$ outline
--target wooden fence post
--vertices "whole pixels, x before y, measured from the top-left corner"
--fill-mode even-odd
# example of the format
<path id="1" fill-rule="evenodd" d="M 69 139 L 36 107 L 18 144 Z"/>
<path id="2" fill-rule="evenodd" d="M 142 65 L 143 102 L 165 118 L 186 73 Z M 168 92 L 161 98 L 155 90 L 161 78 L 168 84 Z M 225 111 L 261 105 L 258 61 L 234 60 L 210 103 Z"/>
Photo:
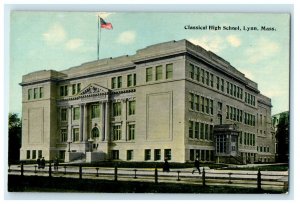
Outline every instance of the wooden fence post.
<path id="1" fill-rule="evenodd" d="M 203 167 L 202 181 L 202 185 L 205 186 L 206 186 L 205 175 L 205 171 Z"/>
<path id="2" fill-rule="evenodd" d="M 100 175 L 98 174 L 99 168 L 97 166 L 96 171 L 97 171 L 96 176 L 97 177 Z"/>
<path id="3" fill-rule="evenodd" d="M 114 173 L 114 180 L 117 181 L 117 177 L 118 177 L 117 173 L 118 171 L 117 166 L 115 166 Z"/>
<path id="4" fill-rule="evenodd" d="M 260 192 L 261 190 L 261 174 L 260 169 L 258 169 L 257 178 L 257 188 Z"/>
<path id="5" fill-rule="evenodd" d="M 51 161 L 49 161 L 49 177 L 53 176 L 50 174 L 52 173 L 51 166 Z"/>
<path id="6" fill-rule="evenodd" d="M 24 165 L 22 161 L 21 164 L 21 176 L 24 176 L 24 169 L 23 165 Z"/>
<path id="7" fill-rule="evenodd" d="M 155 170 L 155 183 L 158 183 L 158 171 L 156 167 Z"/>
<path id="8" fill-rule="evenodd" d="M 177 171 L 178 175 L 177 181 L 180 181 L 179 175 L 180 173 L 180 171 Z"/>
<path id="9" fill-rule="evenodd" d="M 134 169 L 135 173 L 134 179 L 138 178 L 137 177 L 136 175 L 137 169 Z"/>
<path id="10" fill-rule="evenodd" d="M 79 179 L 82 179 L 82 167 L 83 166 L 79 165 Z"/>

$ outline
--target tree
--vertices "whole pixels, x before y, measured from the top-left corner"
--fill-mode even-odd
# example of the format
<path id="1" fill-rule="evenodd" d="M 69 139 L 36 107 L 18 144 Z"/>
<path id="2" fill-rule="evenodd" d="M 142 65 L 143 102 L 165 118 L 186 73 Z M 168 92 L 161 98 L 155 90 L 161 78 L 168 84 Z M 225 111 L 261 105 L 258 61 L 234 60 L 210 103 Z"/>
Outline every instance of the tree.
<path id="1" fill-rule="evenodd" d="M 21 136 L 22 124 L 21 120 L 16 113 L 9 113 L 9 128 L 8 141 L 9 145 L 8 150 L 8 160 L 11 164 L 12 163 L 19 161 L 20 157 L 21 140 Z"/>
<path id="2" fill-rule="evenodd" d="M 275 137 L 276 137 L 278 145 L 277 154 L 278 154 L 277 158 L 277 162 L 289 162 L 289 115 L 287 114 L 281 114 L 279 120 L 279 122 L 277 126 L 277 129 Z"/>

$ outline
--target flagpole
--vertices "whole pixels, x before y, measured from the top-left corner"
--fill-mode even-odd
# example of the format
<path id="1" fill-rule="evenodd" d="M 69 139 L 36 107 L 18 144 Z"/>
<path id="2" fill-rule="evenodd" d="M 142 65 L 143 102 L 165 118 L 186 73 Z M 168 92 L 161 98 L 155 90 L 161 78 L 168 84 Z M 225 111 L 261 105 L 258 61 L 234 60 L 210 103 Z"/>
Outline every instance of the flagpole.
<path id="1" fill-rule="evenodd" d="M 97 58 L 99 61 L 99 43 L 100 39 L 99 38 L 99 28 L 101 31 L 100 24 L 100 18 L 98 15 L 98 27 L 97 40 Z"/>

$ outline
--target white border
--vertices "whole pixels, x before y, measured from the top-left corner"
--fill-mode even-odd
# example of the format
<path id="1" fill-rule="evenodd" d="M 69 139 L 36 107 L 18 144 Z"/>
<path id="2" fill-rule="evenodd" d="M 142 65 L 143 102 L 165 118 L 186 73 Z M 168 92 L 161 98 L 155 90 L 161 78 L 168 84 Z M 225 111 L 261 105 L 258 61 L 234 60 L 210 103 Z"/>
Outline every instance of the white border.
<path id="1" fill-rule="evenodd" d="M 296 190 L 298 177 L 296 173 L 298 168 L 296 163 L 292 162 L 294 159 L 294 155 L 298 155 L 296 151 L 293 147 L 293 144 L 298 144 L 299 139 L 292 135 L 298 135 L 298 130 L 294 128 L 294 124 L 299 124 L 298 120 L 295 116 L 299 111 L 298 107 L 293 104 L 299 104 L 298 94 L 294 95 L 294 87 L 298 87 L 298 83 L 294 76 L 300 76 L 298 69 L 292 67 L 299 67 L 299 62 L 294 57 L 293 51 L 298 54 L 299 47 L 293 45 L 300 45 L 299 40 L 293 37 L 299 36 L 299 30 L 294 30 L 294 25 L 300 25 L 297 21 L 299 14 L 299 6 L 295 3 L 298 1 L 278 1 L 280 0 L 266 1 L 262 0 L 244 1 L 243 4 L 237 5 L 238 1 L 215 1 L 213 0 L 201 2 L 210 4 L 198 4 L 194 1 L 188 0 L 174 0 L 170 1 L 146 0 L 142 1 L 141 4 L 130 5 L 131 2 L 118 0 L 112 0 L 108 2 L 111 4 L 104 4 L 100 5 L 97 3 L 104 3 L 96 0 L 90 1 L 75 0 L 71 1 L 63 0 L 43 1 L 33 0 L 24 2 L 20 0 L 3 0 L 1 12 L 4 11 L 4 14 L 1 13 L 1 22 L 4 22 L 4 30 L 1 30 L 2 37 L 0 41 L 0 45 L 4 45 L 4 49 L 1 49 L 1 56 L 5 56 L 1 68 L 2 73 L 0 81 L 4 83 L 1 87 L 0 93 L 3 94 L 0 109 L 4 119 L 0 125 L 0 130 L 2 130 L 1 139 L 3 155 L 1 159 L 4 168 L 0 168 L 0 177 L 4 179 L 4 183 L 1 187 L 1 193 L 4 199 L 26 200 L 30 199 L 53 200 L 63 200 L 67 199 L 76 200 L 89 200 L 100 199 L 109 200 L 113 199 L 156 200 L 172 199 L 181 200 L 199 199 L 204 200 L 223 200 L 222 203 L 226 203 L 230 200 L 260 199 L 267 203 L 267 200 L 277 200 L 286 199 L 292 202 L 297 200 L 299 196 L 295 194 Z M 292 137 L 290 141 L 291 147 L 291 163 L 290 182 L 292 187 L 294 185 L 295 189 L 291 188 L 288 195 L 253 195 L 215 194 L 82 194 L 78 193 L 74 194 L 64 193 L 60 194 L 56 193 L 7 193 L 7 189 L 6 185 L 7 181 L 7 138 L 8 122 L 7 118 L 8 112 L 8 95 L 9 85 L 8 81 L 9 77 L 9 16 L 10 10 L 40 10 L 65 11 L 69 10 L 74 11 L 95 11 L 99 10 L 114 11 L 153 11 L 186 12 L 272 12 L 291 13 L 291 71 L 290 80 L 291 86 L 290 114 L 291 128 L 290 133 Z M 289 3 L 292 5 L 281 5 L 285 3 Z M 171 5 L 163 3 L 172 3 Z M 271 5 L 266 3 L 273 3 Z"/>

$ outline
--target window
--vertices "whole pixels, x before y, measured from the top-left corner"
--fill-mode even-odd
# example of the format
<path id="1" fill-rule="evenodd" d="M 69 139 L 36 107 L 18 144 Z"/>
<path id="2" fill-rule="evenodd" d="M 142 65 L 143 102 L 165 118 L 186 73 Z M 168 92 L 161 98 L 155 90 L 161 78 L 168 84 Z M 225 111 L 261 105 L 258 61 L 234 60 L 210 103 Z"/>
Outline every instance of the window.
<path id="1" fill-rule="evenodd" d="M 240 122 L 242 122 L 243 112 L 244 111 L 240 110 Z"/>
<path id="2" fill-rule="evenodd" d="M 200 106 L 199 105 L 200 99 L 199 95 L 195 95 L 195 107 L 196 111 L 199 111 L 200 110 Z"/>
<path id="3" fill-rule="evenodd" d="M 42 156 L 42 150 L 38 150 L 38 158 L 41 158 Z"/>
<path id="4" fill-rule="evenodd" d="M 131 87 L 133 84 L 133 75 L 131 74 L 129 75 L 127 75 L 127 87 Z"/>
<path id="5" fill-rule="evenodd" d="M 76 86 L 76 84 L 73 84 L 72 87 L 72 94 L 75 95 L 76 93 L 76 89 L 77 91 Z"/>
<path id="6" fill-rule="evenodd" d="M 165 149 L 164 152 L 164 158 L 168 160 L 171 160 L 171 149 Z"/>
<path id="7" fill-rule="evenodd" d="M 133 74 L 133 85 L 136 86 L 136 74 Z"/>
<path id="8" fill-rule="evenodd" d="M 152 67 L 148 67 L 150 68 L 146 68 L 146 82 L 152 81 Z"/>
<path id="9" fill-rule="evenodd" d="M 145 149 L 145 153 L 144 158 L 145 156 L 145 161 L 151 160 L 151 150 L 149 149 Z"/>
<path id="10" fill-rule="evenodd" d="M 201 80 L 204 85 L 205 80 L 204 71 L 205 70 L 201 69 Z"/>
<path id="11" fill-rule="evenodd" d="M 189 121 L 189 138 L 193 138 L 193 121 Z"/>
<path id="12" fill-rule="evenodd" d="M 199 139 L 200 138 L 199 131 L 199 122 L 195 122 L 195 131 L 194 129 L 195 134 L 194 134 L 196 139 Z"/>
<path id="13" fill-rule="evenodd" d="M 243 135 L 241 131 L 239 134 L 240 144 L 244 143 L 243 142 Z"/>
<path id="14" fill-rule="evenodd" d="M 30 150 L 27 150 L 26 157 L 28 159 L 30 159 Z"/>
<path id="15" fill-rule="evenodd" d="M 135 115 L 135 103 L 137 102 L 133 101 L 129 101 L 129 115 Z"/>
<path id="16" fill-rule="evenodd" d="M 229 119 L 229 107 L 230 106 L 226 105 L 226 119 Z"/>
<path id="17" fill-rule="evenodd" d="M 189 97 L 190 105 L 190 109 L 193 110 L 194 110 L 194 94 L 192 93 L 190 93 L 190 99 Z"/>
<path id="18" fill-rule="evenodd" d="M 66 108 L 62 108 L 61 111 L 61 121 L 67 121 L 67 109 Z"/>
<path id="19" fill-rule="evenodd" d="M 132 160 L 133 158 L 133 150 L 127 150 L 127 160 Z"/>
<path id="20" fill-rule="evenodd" d="M 224 92 L 224 79 L 221 79 L 221 91 Z"/>
<path id="21" fill-rule="evenodd" d="M 200 81 L 200 71 L 199 67 L 196 66 L 195 69 L 195 77 L 198 82 Z"/>
<path id="22" fill-rule="evenodd" d="M 193 64 L 189 64 L 189 68 L 190 76 L 191 79 L 194 79 L 194 65 Z"/>
<path id="23" fill-rule="evenodd" d="M 208 134 L 209 136 L 208 131 L 209 131 L 208 124 L 205 124 L 205 140 L 208 140 Z"/>
<path id="24" fill-rule="evenodd" d="M 161 160 L 161 150 L 159 149 L 155 149 L 154 152 L 154 159 L 155 161 L 160 160 Z"/>
<path id="25" fill-rule="evenodd" d="M 216 82 L 217 90 L 221 89 L 220 88 L 220 79 L 217 75 L 216 80 L 218 81 Z"/>
<path id="26" fill-rule="evenodd" d="M 72 87 L 72 95 L 74 95 L 80 92 L 81 88 L 81 84 L 79 83 L 77 84 L 73 84 Z"/>
<path id="27" fill-rule="evenodd" d="M 78 94 L 81 90 L 81 83 L 78 83 L 77 86 L 77 92 Z"/>
<path id="28" fill-rule="evenodd" d="M 31 100 L 32 98 L 32 89 L 28 89 L 28 100 Z"/>
<path id="29" fill-rule="evenodd" d="M 67 142 L 68 137 L 67 134 L 67 129 L 63 128 L 65 129 L 61 129 L 61 139 L 60 140 L 62 143 Z"/>
<path id="30" fill-rule="evenodd" d="M 228 81 L 226 82 L 227 86 L 227 94 L 229 94 L 230 93 L 229 88 L 230 90 L 229 83 Z"/>
<path id="31" fill-rule="evenodd" d="M 209 72 L 207 70 L 205 73 L 206 83 L 206 85 L 209 85 Z"/>
<path id="32" fill-rule="evenodd" d="M 134 140 L 135 138 L 135 124 L 132 124 L 128 125 L 128 140 Z"/>
<path id="33" fill-rule="evenodd" d="M 190 149 L 190 161 L 194 161 L 195 156 L 194 153 L 194 149 Z"/>
<path id="34" fill-rule="evenodd" d="M 205 113 L 209 114 L 209 99 L 207 98 L 205 98 Z"/>
<path id="35" fill-rule="evenodd" d="M 217 137 L 216 142 L 216 152 L 219 153 L 226 153 L 227 149 L 226 151 L 226 135 L 221 135 Z"/>
<path id="36" fill-rule="evenodd" d="M 204 139 L 204 123 L 201 123 L 200 132 L 200 138 L 203 139 Z"/>
<path id="37" fill-rule="evenodd" d="M 96 127 L 95 126 L 92 130 L 92 137 L 93 139 L 98 138 L 99 138 L 99 129 Z"/>
<path id="38" fill-rule="evenodd" d="M 173 64 L 167 64 L 166 67 L 166 79 L 172 79 L 173 77 Z"/>
<path id="39" fill-rule="evenodd" d="M 91 108 L 92 114 L 91 112 L 91 117 L 94 118 L 99 118 L 100 113 L 100 109 L 98 104 L 94 104 L 96 105 L 92 105 Z"/>
<path id="40" fill-rule="evenodd" d="M 205 156 L 204 158 L 205 154 L 205 150 L 201 150 L 201 156 L 200 160 L 203 161 L 204 161 L 204 160 Z"/>
<path id="41" fill-rule="evenodd" d="M 236 120 L 236 108 L 233 108 L 233 120 Z"/>
<path id="42" fill-rule="evenodd" d="M 205 154 L 206 152 L 205 157 L 206 155 L 205 160 L 208 161 L 209 161 L 210 155 L 209 156 L 210 152 L 211 151 L 207 150 L 206 150 Z"/>
<path id="43" fill-rule="evenodd" d="M 214 87 L 214 75 L 212 74 L 210 74 L 210 86 L 213 87 Z"/>
<path id="44" fill-rule="evenodd" d="M 162 66 L 160 65 L 161 66 L 157 66 L 156 69 L 156 80 L 161 80 L 162 78 Z"/>
<path id="45" fill-rule="evenodd" d="M 230 95 L 233 95 L 233 84 L 230 83 Z"/>
<path id="46" fill-rule="evenodd" d="M 122 88 L 122 76 L 118 76 L 117 80 L 118 78 L 118 88 Z"/>
<path id="47" fill-rule="evenodd" d="M 117 84 L 116 77 L 113 77 L 111 80 L 111 88 L 113 89 L 117 88 Z"/>
<path id="48" fill-rule="evenodd" d="M 112 150 L 112 159 L 115 160 L 119 159 L 119 150 Z"/>
<path id="49" fill-rule="evenodd" d="M 36 150 L 32 150 L 32 159 L 36 159 Z"/>
<path id="50" fill-rule="evenodd" d="M 113 134 L 112 137 L 113 141 L 120 140 L 121 138 L 121 125 L 115 125 L 111 128 L 113 128 L 112 133 Z"/>
<path id="51" fill-rule="evenodd" d="M 79 128 L 73 128 L 73 140 L 74 142 L 79 141 Z"/>
<path id="52" fill-rule="evenodd" d="M 205 109 L 204 106 L 204 98 L 205 97 L 201 96 L 201 110 L 203 113 Z"/>
<path id="53" fill-rule="evenodd" d="M 80 116 L 80 108 L 79 107 L 75 107 L 74 109 L 73 107 L 73 120 L 79 120 Z"/>
<path id="54" fill-rule="evenodd" d="M 68 87 L 66 84 L 65 86 L 61 86 L 60 89 L 60 96 L 68 96 Z"/>
<path id="55" fill-rule="evenodd" d="M 113 117 L 120 116 L 121 116 L 121 102 L 117 102 L 113 103 Z"/>
<path id="56" fill-rule="evenodd" d="M 38 88 L 34 88 L 34 99 L 38 98 Z"/>
<path id="57" fill-rule="evenodd" d="M 43 98 L 44 96 L 44 89 L 45 88 L 41 87 L 39 89 L 39 98 Z"/>
<path id="58" fill-rule="evenodd" d="M 213 125 L 208 126 L 210 127 L 210 132 L 209 130 L 210 135 L 209 136 L 209 140 L 213 140 Z"/>
<path id="59" fill-rule="evenodd" d="M 218 111 L 222 111 L 222 103 L 220 102 L 218 102 Z"/>
<path id="60" fill-rule="evenodd" d="M 214 100 L 210 99 L 210 114 L 213 115 L 213 101 Z"/>
<path id="61" fill-rule="evenodd" d="M 241 87 L 240 94 L 240 99 L 243 99 L 243 89 Z"/>

